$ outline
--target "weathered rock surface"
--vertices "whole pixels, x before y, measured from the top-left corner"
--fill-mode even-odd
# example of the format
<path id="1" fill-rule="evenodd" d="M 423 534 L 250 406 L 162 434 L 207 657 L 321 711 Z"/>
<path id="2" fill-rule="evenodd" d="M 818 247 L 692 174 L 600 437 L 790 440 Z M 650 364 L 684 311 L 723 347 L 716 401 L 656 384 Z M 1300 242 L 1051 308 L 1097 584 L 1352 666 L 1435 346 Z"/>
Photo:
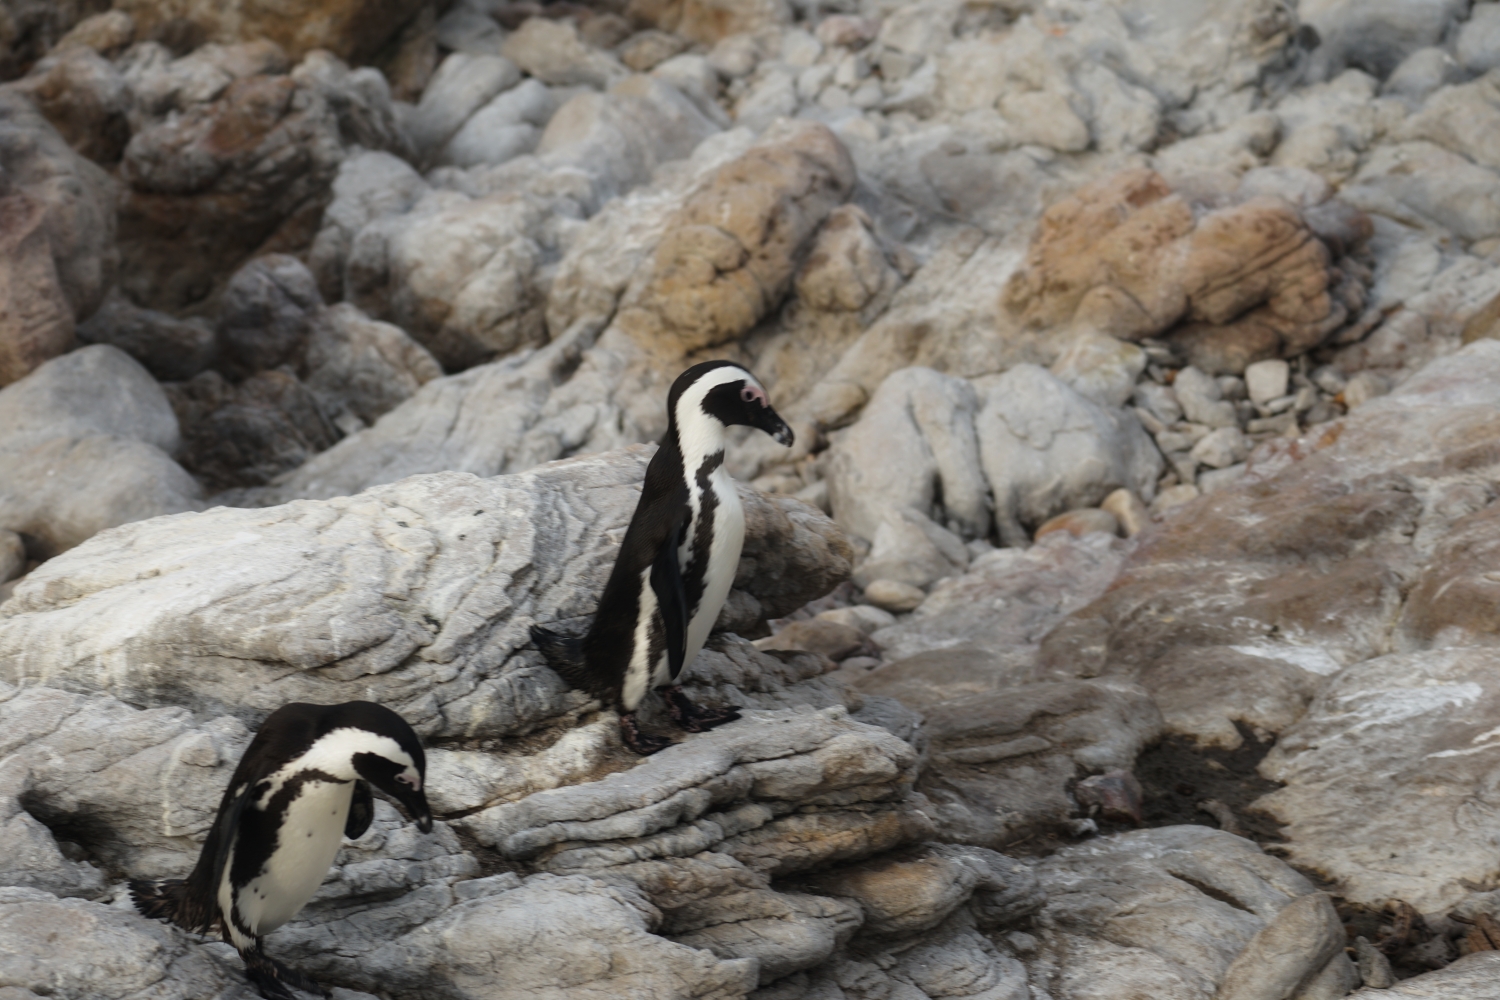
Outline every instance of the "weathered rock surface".
<path id="1" fill-rule="evenodd" d="M 95 691 L 97 663 L 126 660 L 106 690 L 135 702 L 177 704 L 254 719 L 285 701 L 372 698 L 397 708 L 423 733 L 454 735 L 522 733 L 584 705 L 526 648 L 529 623 L 589 616 L 636 498 L 647 455 L 636 451 L 558 465 L 513 479 L 481 480 L 458 473 L 419 478 L 352 498 L 259 510 L 217 509 L 204 515 L 140 523 L 28 578 L 7 604 L 0 649 L 6 677 Z M 795 559 L 763 558 L 751 565 L 743 588 L 765 617 L 783 614 L 831 588 L 849 568 L 834 527 L 805 506 L 789 515 L 747 490 L 749 551 L 763 534 L 799 553 Z M 118 622 L 85 639 L 62 620 L 71 614 Z M 377 589 L 350 592 L 340 581 L 374 571 L 388 581 Z M 268 598 L 283 608 L 274 626 L 258 625 Z M 159 576 L 140 579 L 142 557 L 157 561 Z M 162 671 L 162 656 L 180 665 L 176 678 Z M 234 670 L 203 670 L 234 661 Z M 240 568 L 226 575 L 226 557 Z"/>

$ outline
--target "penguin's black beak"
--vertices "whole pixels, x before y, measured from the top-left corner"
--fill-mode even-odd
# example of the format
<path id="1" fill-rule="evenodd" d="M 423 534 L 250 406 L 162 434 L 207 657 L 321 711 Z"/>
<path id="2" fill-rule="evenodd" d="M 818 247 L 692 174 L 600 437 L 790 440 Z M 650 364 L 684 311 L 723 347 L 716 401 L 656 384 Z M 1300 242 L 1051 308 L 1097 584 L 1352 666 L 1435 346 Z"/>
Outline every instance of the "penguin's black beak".
<path id="1" fill-rule="evenodd" d="M 757 415 L 755 426 L 764 431 L 780 444 L 785 447 L 791 447 L 795 440 L 795 436 L 791 427 L 770 406 L 765 406 Z"/>
<path id="2" fill-rule="evenodd" d="M 425 812 L 415 816 L 415 821 L 419 831 L 425 834 L 431 832 L 433 828 L 433 820 L 430 812 Z"/>

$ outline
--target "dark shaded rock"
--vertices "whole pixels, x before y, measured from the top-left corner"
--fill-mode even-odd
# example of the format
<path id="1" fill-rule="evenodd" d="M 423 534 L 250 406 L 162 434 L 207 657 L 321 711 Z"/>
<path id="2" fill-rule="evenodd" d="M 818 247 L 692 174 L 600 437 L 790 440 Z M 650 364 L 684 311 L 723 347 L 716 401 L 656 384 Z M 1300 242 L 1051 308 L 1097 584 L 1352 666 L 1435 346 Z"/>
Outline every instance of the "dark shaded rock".
<path id="1" fill-rule="evenodd" d="M 323 413 L 311 391 L 287 371 L 273 370 L 259 373 L 234 386 L 213 370 L 205 372 L 187 382 L 168 385 L 167 391 L 182 428 L 183 442 L 179 457 L 184 466 L 201 479 L 210 491 L 265 484 L 277 475 L 295 467 L 338 440 L 339 433 Z"/>
<path id="2" fill-rule="evenodd" d="M 221 299 L 218 332 L 223 351 L 226 369 L 231 375 L 258 372 L 277 367 L 299 353 L 309 334 L 312 313 L 323 304 L 312 273 L 297 259 L 284 254 L 270 254 L 251 261 L 233 275 Z"/>
<path id="3" fill-rule="evenodd" d="M 160 381 L 175 381 L 189 379 L 205 369 L 216 359 L 217 341 L 212 324 L 201 318 L 178 319 L 164 313 L 136 306 L 115 290 L 94 315 L 77 327 L 77 338 L 85 344 L 110 344 L 122 350 L 144 366 Z"/>

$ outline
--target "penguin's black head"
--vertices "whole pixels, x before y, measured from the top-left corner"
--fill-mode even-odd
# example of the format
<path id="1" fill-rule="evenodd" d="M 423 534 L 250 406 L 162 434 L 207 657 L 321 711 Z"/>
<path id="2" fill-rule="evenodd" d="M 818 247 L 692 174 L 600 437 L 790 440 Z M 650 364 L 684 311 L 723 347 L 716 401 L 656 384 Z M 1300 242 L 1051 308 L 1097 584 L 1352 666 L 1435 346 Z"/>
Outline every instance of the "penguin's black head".
<path id="1" fill-rule="evenodd" d="M 743 425 L 759 428 L 785 447 L 794 443 L 794 432 L 771 406 L 766 391 L 753 374 L 739 365 L 726 361 L 710 361 L 693 366 L 681 374 L 673 384 L 668 401 L 669 417 L 682 432 L 689 431 L 693 423 L 704 418 L 715 420 L 724 426 Z"/>
<path id="2" fill-rule="evenodd" d="M 433 824 L 431 811 L 425 796 L 425 754 L 416 734 L 400 715 L 383 706 L 368 702 L 351 702 L 331 708 L 328 718 L 330 736 L 347 729 L 352 768 L 356 774 L 398 802 L 423 833 L 430 832 Z"/>

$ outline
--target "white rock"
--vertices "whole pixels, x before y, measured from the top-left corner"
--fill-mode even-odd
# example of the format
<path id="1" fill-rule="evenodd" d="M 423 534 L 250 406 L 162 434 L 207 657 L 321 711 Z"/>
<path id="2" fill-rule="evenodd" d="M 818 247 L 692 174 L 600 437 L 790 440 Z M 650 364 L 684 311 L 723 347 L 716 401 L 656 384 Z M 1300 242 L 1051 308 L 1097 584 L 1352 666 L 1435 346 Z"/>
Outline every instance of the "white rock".
<path id="1" fill-rule="evenodd" d="M 499 94 L 471 115 L 455 133 L 437 157 L 437 162 L 463 167 L 485 164 L 496 165 L 535 149 L 544 128 L 556 108 L 556 100 L 552 90 L 534 79 L 529 79 Z"/>
<path id="2" fill-rule="evenodd" d="M 1223 400 L 1219 385 L 1213 377 L 1189 365 L 1179 371 L 1171 386 L 1188 420 L 1214 428 L 1224 428 L 1236 426 L 1235 406 Z"/>
<path id="3" fill-rule="evenodd" d="M 909 511 L 927 519 L 938 515 L 933 502 L 941 494 L 945 521 L 966 537 L 982 537 L 988 533 L 989 517 L 985 485 L 979 470 L 979 446 L 973 423 L 980 401 L 970 383 L 924 368 L 908 368 L 894 373 L 883 381 L 855 426 L 834 437 L 828 468 L 829 497 L 837 522 L 856 535 L 872 541 L 890 512 Z"/>
<path id="4" fill-rule="evenodd" d="M 411 125 L 411 136 L 420 156 L 426 158 L 436 154 L 470 117 L 499 93 L 517 84 L 522 76 L 515 62 L 498 55 L 474 55 L 463 52 L 454 52 L 445 58 L 424 91 Z"/>
<path id="5" fill-rule="evenodd" d="M 1471 74 L 1482 74 L 1500 66 L 1500 3 L 1476 3 L 1471 10 L 1469 18 L 1460 31 L 1455 48 L 1458 63 Z"/>
<path id="6" fill-rule="evenodd" d="M 1237 427 L 1229 426 L 1216 429 L 1194 444 L 1189 454 L 1192 459 L 1215 469 L 1222 469 L 1241 461 L 1249 454 L 1249 442 Z"/>
<path id="7" fill-rule="evenodd" d="M 1245 381 L 1249 397 L 1252 402 L 1263 405 L 1287 394 L 1291 369 L 1287 362 L 1273 359 L 1253 363 L 1245 368 Z"/>
<path id="8" fill-rule="evenodd" d="M 1145 352 L 1135 345 L 1101 333 L 1087 331 L 1075 337 L 1049 368 L 1051 372 L 1082 395 L 1105 407 L 1121 407 L 1137 390 L 1137 381 L 1147 364 Z"/>
<path id="9" fill-rule="evenodd" d="M 628 70 L 610 54 L 588 46 L 579 37 L 575 22 L 570 19 L 556 20 L 532 16 L 505 39 L 501 48 L 502 53 L 527 73 L 547 84 L 566 86 L 583 85 L 602 89 L 628 75 Z"/>
<path id="10" fill-rule="evenodd" d="M 1026 543 L 1024 525 L 1035 526 L 1062 511 L 1096 505 L 1113 490 L 1124 487 L 1144 498 L 1153 497 L 1162 466 L 1162 457 L 1133 414 L 1098 406 L 1037 366 L 1022 363 L 1002 375 L 979 383 L 984 404 L 976 422 L 982 465 L 993 491 L 996 522 L 1001 538 L 1011 545 Z"/>

